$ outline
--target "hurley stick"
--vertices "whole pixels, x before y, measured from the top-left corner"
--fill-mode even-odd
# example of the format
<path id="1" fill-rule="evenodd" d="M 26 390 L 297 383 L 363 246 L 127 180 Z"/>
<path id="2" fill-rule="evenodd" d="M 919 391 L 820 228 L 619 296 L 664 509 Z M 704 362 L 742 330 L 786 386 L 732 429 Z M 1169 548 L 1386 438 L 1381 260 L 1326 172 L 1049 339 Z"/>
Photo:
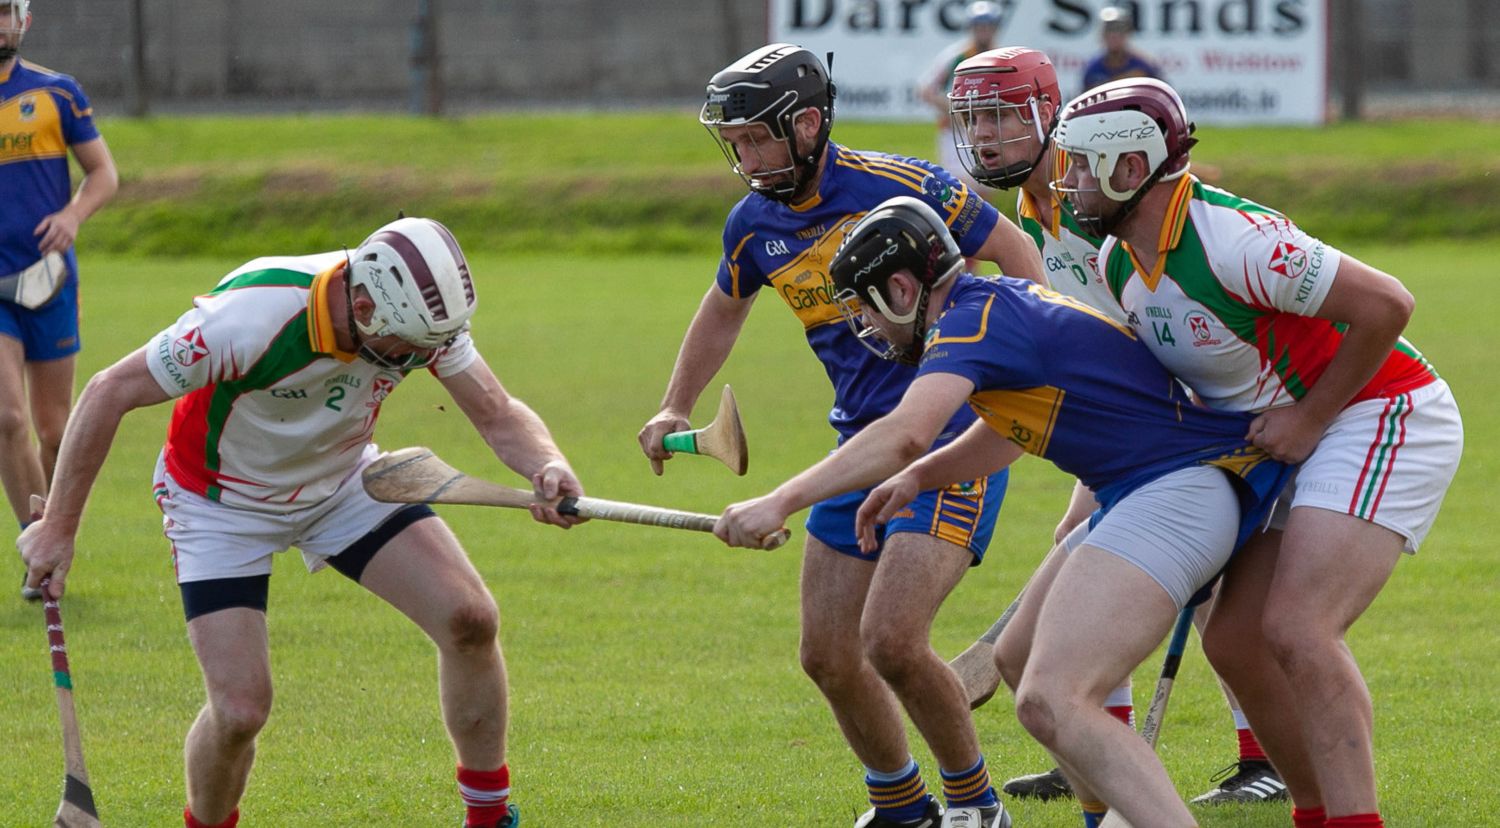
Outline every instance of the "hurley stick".
<path id="1" fill-rule="evenodd" d="M 670 433 L 663 437 L 663 448 L 667 451 L 700 455 L 712 457 L 721 461 L 738 475 L 746 474 L 748 467 L 748 450 L 736 403 L 731 387 L 726 384 L 722 392 L 719 408 L 713 421 L 702 429 Z"/>

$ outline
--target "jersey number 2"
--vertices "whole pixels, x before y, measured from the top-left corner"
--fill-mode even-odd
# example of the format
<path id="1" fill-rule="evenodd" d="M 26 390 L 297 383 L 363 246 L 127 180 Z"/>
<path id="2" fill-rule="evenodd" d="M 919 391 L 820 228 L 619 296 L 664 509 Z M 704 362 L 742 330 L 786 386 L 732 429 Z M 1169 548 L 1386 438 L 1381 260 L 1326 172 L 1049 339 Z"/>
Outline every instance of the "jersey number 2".
<path id="1" fill-rule="evenodd" d="M 325 407 L 329 408 L 336 411 L 342 411 L 340 403 L 346 395 L 346 389 L 341 386 L 334 386 L 329 391 L 329 395 L 325 402 Z"/>

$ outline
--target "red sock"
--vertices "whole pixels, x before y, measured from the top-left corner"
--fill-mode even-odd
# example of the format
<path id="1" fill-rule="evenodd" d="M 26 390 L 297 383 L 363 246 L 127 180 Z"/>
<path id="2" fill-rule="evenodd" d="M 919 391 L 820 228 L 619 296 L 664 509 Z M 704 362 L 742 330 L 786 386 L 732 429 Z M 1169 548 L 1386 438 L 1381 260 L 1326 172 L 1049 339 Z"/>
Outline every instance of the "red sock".
<path id="1" fill-rule="evenodd" d="M 1294 806 L 1292 812 L 1292 817 L 1294 828 L 1325 828 L 1326 816 L 1325 809 L 1321 806 L 1314 808 L 1307 809 Z"/>
<path id="2" fill-rule="evenodd" d="M 1134 727 L 1133 705 L 1122 705 L 1120 706 L 1106 706 L 1105 710 L 1117 719 L 1128 726 Z"/>
<path id="3" fill-rule="evenodd" d="M 466 808 L 465 826 L 480 826 L 494 824 L 505 818 L 509 812 L 508 801 L 510 789 L 508 765 L 502 765 L 499 769 L 491 771 L 480 771 L 468 769 L 460 765 L 456 774 L 460 793 Z"/>
<path id="4" fill-rule="evenodd" d="M 1384 828 L 1384 824 L 1378 812 L 1364 814 L 1348 815 L 1328 818 L 1325 824 L 1325 828 Z"/>
<path id="5" fill-rule="evenodd" d="M 237 807 L 224 822 L 213 824 L 203 822 L 194 817 L 189 808 L 185 806 L 183 814 L 185 828 L 235 828 L 239 818 L 239 812 Z"/>
<path id="6" fill-rule="evenodd" d="M 1267 757 L 1262 747 L 1252 732 L 1249 728 L 1237 729 L 1239 745 L 1239 757 L 1241 761 L 1267 761 Z"/>

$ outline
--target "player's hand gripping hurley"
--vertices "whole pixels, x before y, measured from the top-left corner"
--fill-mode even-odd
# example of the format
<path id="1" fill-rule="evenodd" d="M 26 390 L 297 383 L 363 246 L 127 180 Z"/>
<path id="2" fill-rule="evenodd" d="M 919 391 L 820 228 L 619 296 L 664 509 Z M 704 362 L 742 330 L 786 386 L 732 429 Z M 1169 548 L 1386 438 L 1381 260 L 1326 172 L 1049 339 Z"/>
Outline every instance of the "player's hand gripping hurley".
<path id="1" fill-rule="evenodd" d="M 49 580 L 43 580 L 41 590 L 45 597 L 44 610 L 65 753 L 65 782 L 63 796 L 53 823 L 54 828 L 96 828 L 101 825 L 94 803 L 82 752 L 81 737 L 72 696 L 72 682 L 58 601 L 48 594 Z"/>
<path id="2" fill-rule="evenodd" d="M 440 503 L 525 508 L 535 505 L 554 505 L 559 513 L 587 518 L 706 532 L 712 532 L 718 517 L 711 515 L 588 497 L 565 497 L 553 504 L 530 491 L 507 487 L 463 474 L 440 459 L 431 450 L 421 447 L 411 447 L 385 454 L 365 469 L 363 479 L 365 490 L 377 501 L 405 503 Z M 776 549 L 787 540 L 789 533 L 784 529 L 763 538 L 762 549 Z"/>

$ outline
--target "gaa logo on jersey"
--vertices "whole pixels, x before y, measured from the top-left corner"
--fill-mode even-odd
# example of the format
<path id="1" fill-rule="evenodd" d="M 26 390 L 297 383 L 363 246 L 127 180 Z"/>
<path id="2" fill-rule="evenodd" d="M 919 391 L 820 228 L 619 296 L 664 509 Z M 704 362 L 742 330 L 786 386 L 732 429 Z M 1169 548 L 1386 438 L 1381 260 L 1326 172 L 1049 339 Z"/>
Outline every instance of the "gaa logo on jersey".
<path id="1" fill-rule="evenodd" d="M 934 174 L 930 174 L 922 180 L 922 190 L 925 195 L 940 202 L 945 206 L 952 207 L 957 201 L 957 191 Z"/>
<path id="2" fill-rule="evenodd" d="M 172 349 L 173 360 L 184 367 L 189 367 L 208 355 L 209 351 L 199 328 L 194 328 L 174 341 Z"/>
<path id="3" fill-rule="evenodd" d="M 1211 322 L 1205 314 L 1197 311 L 1191 311 L 1184 317 L 1193 338 L 1194 347 L 1217 345 L 1221 343 L 1220 339 L 1213 336 Z"/>
<path id="4" fill-rule="evenodd" d="M 1269 265 L 1270 269 L 1289 279 L 1296 279 L 1301 277 L 1306 270 L 1308 262 L 1306 252 L 1300 248 L 1288 242 L 1278 241 L 1275 246 Z"/>

